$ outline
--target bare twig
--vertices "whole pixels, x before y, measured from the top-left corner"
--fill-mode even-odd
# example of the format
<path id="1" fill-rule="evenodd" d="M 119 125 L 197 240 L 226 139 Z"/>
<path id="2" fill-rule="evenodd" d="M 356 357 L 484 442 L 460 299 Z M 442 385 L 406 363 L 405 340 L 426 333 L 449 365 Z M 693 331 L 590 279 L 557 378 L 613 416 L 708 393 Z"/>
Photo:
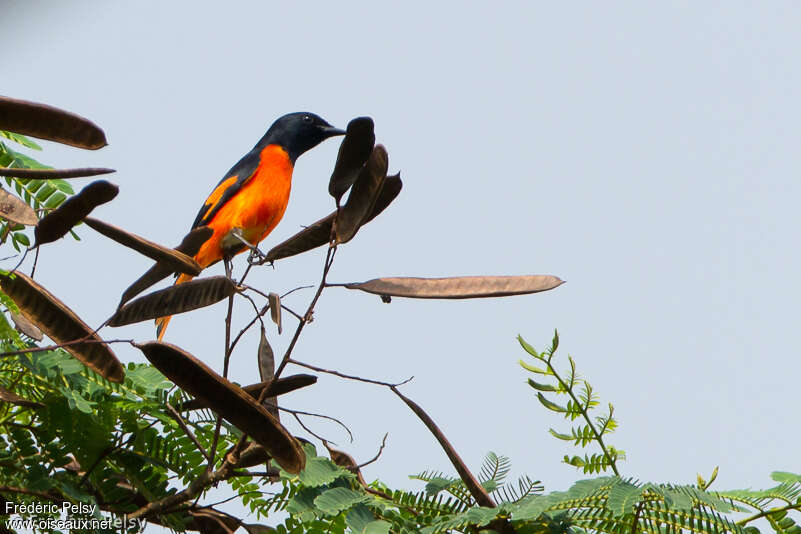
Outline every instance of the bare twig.
<path id="1" fill-rule="evenodd" d="M 401 386 L 411 381 L 414 377 L 412 376 L 402 382 L 392 383 L 370 379 L 352 375 L 348 375 L 337 371 L 323 368 L 316 366 L 290 358 L 289 362 L 299 366 L 303 367 L 323 373 L 329 374 L 343 378 L 392 388 Z"/>
<path id="2" fill-rule="evenodd" d="M 292 289 L 288 291 L 281 295 L 281 299 L 282 299 L 291 294 L 299 290 L 313 288 L 314 286 L 312 285 L 307 285 L 303 286 L 300 286 Z"/>
<path id="3" fill-rule="evenodd" d="M 346 425 L 338 419 L 327 415 L 304 411 L 291 409 L 278 406 L 277 408 L 282 411 L 292 414 L 297 419 L 299 415 L 304 415 L 312 417 L 316 417 L 329 420 L 339 425 L 348 433 L 351 444 L 353 441 L 353 437 L 352 433 Z"/>
<path id="4" fill-rule="evenodd" d="M 386 445 L 386 442 L 388 435 L 386 432 L 382 440 L 382 443 L 376 455 L 371 459 L 357 466 L 360 469 L 374 462 L 379 458 L 383 451 Z"/>
<path id="5" fill-rule="evenodd" d="M 333 240 L 328 247 L 322 277 L 315 294 L 306 311 L 299 323 L 281 362 L 277 367 L 273 378 L 277 379 L 289 361 L 292 352 L 305 325 L 312 320 L 314 308 L 322 293 L 325 287 L 327 276 L 333 263 L 337 248 L 336 244 Z"/>
<path id="6" fill-rule="evenodd" d="M 281 308 L 287 311 L 300 321 L 303 319 L 301 315 L 297 313 L 290 308 L 283 304 L 281 304 Z"/>

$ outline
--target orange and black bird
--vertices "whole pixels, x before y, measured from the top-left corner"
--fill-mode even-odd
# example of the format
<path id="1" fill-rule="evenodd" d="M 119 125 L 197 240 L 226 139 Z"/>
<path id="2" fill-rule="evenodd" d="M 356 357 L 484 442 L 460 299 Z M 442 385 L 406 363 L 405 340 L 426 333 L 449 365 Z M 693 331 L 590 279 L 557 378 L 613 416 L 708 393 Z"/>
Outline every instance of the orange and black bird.
<path id="1" fill-rule="evenodd" d="M 274 229 L 284 215 L 289 199 L 292 175 L 295 162 L 300 155 L 316 146 L 329 137 L 343 135 L 345 131 L 334 127 L 317 115 L 307 112 L 298 112 L 285 115 L 275 121 L 256 145 L 229 170 L 208 197 L 198 213 L 192 227 L 208 226 L 214 230 L 213 234 L 200 248 L 194 259 L 204 268 L 249 249 L 245 241 L 254 247 Z M 170 316 L 156 319 L 158 340 L 163 339 Z M 189 275 L 181 274 L 174 283 L 179 284 L 193 279 Z"/>

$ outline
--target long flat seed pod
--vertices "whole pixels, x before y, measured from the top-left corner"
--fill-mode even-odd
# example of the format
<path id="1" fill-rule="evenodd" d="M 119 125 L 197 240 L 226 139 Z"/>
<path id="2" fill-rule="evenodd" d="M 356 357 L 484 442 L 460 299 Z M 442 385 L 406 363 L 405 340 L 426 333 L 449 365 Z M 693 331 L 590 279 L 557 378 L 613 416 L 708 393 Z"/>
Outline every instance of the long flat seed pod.
<path id="1" fill-rule="evenodd" d="M 171 268 L 158 262 L 129 286 L 122 295 L 118 308 L 123 306 L 127 302 L 135 296 L 175 272 Z M 175 250 L 184 254 L 190 257 L 194 257 L 197 253 L 202 245 L 213 235 L 213 229 L 205 226 L 192 229 L 175 249 Z"/>
<path id="2" fill-rule="evenodd" d="M 4 189 L 0 189 L 0 217 L 12 222 L 28 226 L 35 226 L 39 221 L 34 210 L 26 203 L 21 199 L 10 193 Z"/>
<path id="3" fill-rule="evenodd" d="M 64 201 L 58 208 L 48 214 L 39 221 L 34 232 L 37 246 L 54 241 L 62 237 L 75 225 L 82 221 L 94 208 L 115 198 L 119 191 L 119 187 L 105 180 L 97 180 L 84 187 L 80 192 Z"/>
<path id="4" fill-rule="evenodd" d="M 286 377 L 282 377 L 275 381 L 266 381 L 255 384 L 244 386 L 243 390 L 256 400 L 259 397 L 263 388 L 268 387 L 265 397 L 276 397 L 313 384 L 317 382 L 317 376 L 306 374 L 298 374 Z M 180 410 L 184 411 L 194 410 L 209 407 L 199 399 L 193 399 L 182 404 Z"/>
<path id="5" fill-rule="evenodd" d="M 180 252 L 151 241 L 100 220 L 87 216 L 84 221 L 89 227 L 111 239 L 144 255 L 164 265 L 174 271 L 196 276 L 201 272 L 202 268 L 194 259 Z"/>
<path id="6" fill-rule="evenodd" d="M 400 193 L 402 189 L 402 181 L 400 177 L 400 173 L 386 177 L 380 192 L 370 213 L 360 224 L 364 225 L 371 221 L 388 207 Z"/>
<path id="7" fill-rule="evenodd" d="M 338 202 L 342 196 L 355 182 L 362 168 L 369 157 L 375 143 L 374 124 L 370 117 L 358 117 L 348 123 L 345 136 L 340 146 L 336 162 L 329 183 L 329 192 Z"/>
<path id="8" fill-rule="evenodd" d="M 372 211 L 382 188 L 388 170 L 388 155 L 383 145 L 376 145 L 353 186 L 345 205 L 341 210 L 336 222 L 336 238 L 338 243 L 346 243 L 352 239 L 362 224 Z"/>
<path id="9" fill-rule="evenodd" d="M 563 280 L 551 275 L 526 275 L 524 276 L 472 276 L 441 278 L 429 278 L 399 277 L 374 279 L 366 282 L 345 284 L 348 289 L 356 289 L 379 295 L 413 298 L 456 299 L 497 297 L 526 294 L 550 290 L 562 284 Z"/>
<path id="10" fill-rule="evenodd" d="M 15 302 L 21 313 L 57 344 L 61 344 L 84 339 L 90 342 L 64 346 L 64 349 L 90 368 L 111 382 L 123 382 L 124 370 L 111 349 L 106 344 L 102 343 L 102 339 L 67 306 L 43 287 L 22 273 L 17 272 L 12 275 L 0 275 L 0 287 Z"/>
<path id="11" fill-rule="evenodd" d="M 260 342 L 258 348 L 258 365 L 261 382 L 271 381 L 274 376 L 275 365 L 274 352 L 266 337 L 265 329 L 262 325 L 261 329 Z M 277 399 L 275 396 L 265 396 L 263 404 L 270 414 L 274 416 L 276 420 L 280 420 Z"/>
<path id="12" fill-rule="evenodd" d="M 36 341 L 40 341 L 43 339 L 43 335 L 40 329 L 30 321 L 22 314 L 11 312 L 10 315 L 15 327 L 18 331 L 35 340 Z"/>
<path id="13" fill-rule="evenodd" d="M 147 294 L 132 301 L 119 309 L 110 319 L 108 324 L 115 327 L 177 314 L 205 307 L 216 303 L 234 294 L 238 288 L 233 281 L 224 276 L 214 276 L 194 280 Z"/>
<path id="14" fill-rule="evenodd" d="M 8 402 L 13 404 L 22 406 L 39 408 L 44 407 L 44 404 L 26 399 L 5 388 L 2 386 L 0 386 L 0 401 Z"/>
<path id="15" fill-rule="evenodd" d="M 63 169 L 36 169 L 6 168 L 0 167 L 0 176 L 16 177 L 26 179 L 63 179 L 95 176 L 117 172 L 113 169 L 103 168 L 85 168 Z"/>
<path id="16" fill-rule="evenodd" d="M 291 237 L 275 246 L 269 250 L 266 256 L 268 261 L 272 261 L 296 255 L 318 247 L 328 243 L 331 235 L 331 230 L 334 218 L 336 214 L 335 212 L 305 228 Z"/>
<path id="17" fill-rule="evenodd" d="M 263 446 L 282 468 L 291 473 L 299 473 L 305 465 L 305 455 L 298 441 L 270 414 L 241 388 L 219 375 L 195 357 L 174 345 L 154 341 L 137 346 L 145 355 L 149 361 L 167 377 L 188 393 L 202 400 L 213 410 L 248 435 L 257 443 Z"/>
<path id="18" fill-rule="evenodd" d="M 267 260 L 274 261 L 299 254 L 327 244 L 330 238 L 332 225 L 336 212 L 334 212 L 316 222 L 269 250 L 267 254 Z M 370 214 L 362 223 L 363 225 L 375 218 L 397 197 L 402 188 L 402 182 L 399 173 L 395 175 L 386 177 L 384 184 Z"/>
<path id="19" fill-rule="evenodd" d="M 87 119 L 75 114 L 48 105 L 4 97 L 0 97 L 0 129 L 53 141 L 81 148 L 93 150 L 101 148 L 107 145 L 104 132 L 96 125 Z"/>
<path id="20" fill-rule="evenodd" d="M 282 332 L 282 319 L 281 304 L 280 295 L 274 292 L 270 292 L 268 295 L 268 300 L 270 308 L 270 313 L 272 321 L 276 324 L 278 329 L 278 333 L 281 334 Z"/>

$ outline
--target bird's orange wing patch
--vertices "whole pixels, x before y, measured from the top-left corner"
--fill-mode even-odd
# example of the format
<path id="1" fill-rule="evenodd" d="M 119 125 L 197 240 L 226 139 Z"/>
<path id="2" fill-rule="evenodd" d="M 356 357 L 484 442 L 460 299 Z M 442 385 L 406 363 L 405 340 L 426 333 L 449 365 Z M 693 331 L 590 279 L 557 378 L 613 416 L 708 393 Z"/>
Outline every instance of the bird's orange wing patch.
<path id="1" fill-rule="evenodd" d="M 204 205 L 208 206 L 207 213 L 213 210 L 226 190 L 237 182 L 238 176 L 234 175 L 223 181 L 214 189 L 205 202 Z"/>

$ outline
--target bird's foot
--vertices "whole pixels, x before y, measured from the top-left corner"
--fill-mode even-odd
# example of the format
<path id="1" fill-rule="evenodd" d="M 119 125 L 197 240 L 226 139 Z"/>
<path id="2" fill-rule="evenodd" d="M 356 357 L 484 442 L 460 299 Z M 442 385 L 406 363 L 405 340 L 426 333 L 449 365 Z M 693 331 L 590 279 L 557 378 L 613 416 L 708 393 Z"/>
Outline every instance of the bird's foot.
<path id="1" fill-rule="evenodd" d="M 250 247 L 250 252 L 247 260 L 249 265 L 260 265 L 264 264 L 267 260 L 267 256 L 257 246 L 248 244 L 249 249 Z"/>

